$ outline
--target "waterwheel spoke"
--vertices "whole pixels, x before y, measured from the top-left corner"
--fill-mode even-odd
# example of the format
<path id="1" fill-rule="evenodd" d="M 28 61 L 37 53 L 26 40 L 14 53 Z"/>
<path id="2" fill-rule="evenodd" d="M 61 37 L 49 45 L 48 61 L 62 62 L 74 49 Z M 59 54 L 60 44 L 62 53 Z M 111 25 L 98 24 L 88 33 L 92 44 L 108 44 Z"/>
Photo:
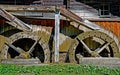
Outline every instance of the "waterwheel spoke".
<path id="1" fill-rule="evenodd" d="M 17 52 L 20 53 L 24 52 L 24 50 L 20 49 L 22 48 L 16 47 L 13 45 L 9 43 L 5 43 L 5 44 Z"/>
<path id="2" fill-rule="evenodd" d="M 104 43 L 104 44 L 100 46 L 100 47 L 95 50 L 98 54 L 102 52 L 110 43 Z"/>
<path id="3" fill-rule="evenodd" d="M 38 42 L 42 39 L 40 37 L 39 39 L 35 41 L 31 48 L 29 49 L 28 53 L 30 53 L 30 55 L 33 51 Z"/>
<path id="4" fill-rule="evenodd" d="M 92 52 L 88 46 L 81 40 L 80 41 L 88 52 L 89 53 L 91 54 Z"/>

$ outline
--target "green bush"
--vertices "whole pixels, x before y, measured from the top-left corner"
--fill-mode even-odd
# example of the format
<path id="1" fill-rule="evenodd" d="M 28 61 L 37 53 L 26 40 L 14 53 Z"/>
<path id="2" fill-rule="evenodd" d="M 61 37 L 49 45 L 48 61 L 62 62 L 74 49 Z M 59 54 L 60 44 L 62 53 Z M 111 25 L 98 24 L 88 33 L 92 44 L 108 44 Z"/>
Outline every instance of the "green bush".
<path id="1" fill-rule="evenodd" d="M 18 75 L 23 74 L 23 75 L 25 74 L 30 75 L 28 74 L 41 75 L 120 75 L 120 68 L 114 68 L 112 69 L 104 67 L 92 66 L 91 64 L 90 66 L 84 65 L 80 65 L 74 64 L 76 65 L 71 64 L 73 65 L 69 64 L 63 65 L 64 64 L 59 65 L 61 64 L 56 65 L 52 65 L 36 66 L 30 66 L 14 65 L 5 65 L 1 64 L 0 67 L 0 75 Z"/>

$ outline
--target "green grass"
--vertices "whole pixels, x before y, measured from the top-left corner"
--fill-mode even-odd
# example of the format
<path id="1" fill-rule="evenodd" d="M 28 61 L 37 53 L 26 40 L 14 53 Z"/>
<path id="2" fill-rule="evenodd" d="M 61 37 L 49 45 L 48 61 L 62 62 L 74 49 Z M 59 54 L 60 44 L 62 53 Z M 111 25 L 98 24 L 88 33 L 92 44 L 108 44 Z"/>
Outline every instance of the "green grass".
<path id="1" fill-rule="evenodd" d="M 11 65 L 2 65 L 1 63 L 0 68 L 0 75 L 23 75 L 21 74 L 25 75 L 24 74 L 28 75 L 32 74 L 30 75 L 120 75 L 120 68 L 116 68 L 115 70 L 115 68 L 111 69 L 104 67 L 91 66 L 81 65 L 73 65 L 69 64 L 65 65 L 53 65 L 37 66 L 27 66 Z"/>

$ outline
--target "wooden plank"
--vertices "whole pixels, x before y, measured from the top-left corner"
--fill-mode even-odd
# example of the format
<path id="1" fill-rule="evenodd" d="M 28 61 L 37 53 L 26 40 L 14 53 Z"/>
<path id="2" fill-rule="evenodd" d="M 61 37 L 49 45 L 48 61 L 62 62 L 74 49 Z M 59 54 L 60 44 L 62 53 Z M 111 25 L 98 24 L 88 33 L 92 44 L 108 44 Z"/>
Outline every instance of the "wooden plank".
<path id="1" fill-rule="evenodd" d="M 55 11 L 55 7 L 53 6 L 40 6 L 30 5 L 32 6 L 28 5 L 0 5 L 0 8 L 5 10 L 9 12 L 54 12 Z"/>
<path id="2" fill-rule="evenodd" d="M 25 30 L 30 31 L 32 28 L 27 24 L 17 18 L 5 10 L 4 9 L 0 9 L 0 15 L 6 19 L 7 20 L 9 21 L 7 23 L 21 30 Z"/>
<path id="3" fill-rule="evenodd" d="M 73 21 L 86 27 L 92 30 L 95 30 L 100 29 L 99 26 L 91 22 L 86 19 L 83 19 L 77 15 L 72 12 L 68 10 L 63 7 L 60 7 L 60 9 L 61 15 L 62 15 Z"/>
<path id="4" fill-rule="evenodd" d="M 25 6 L 17 5 L 0 5 L 0 8 L 2 8 L 8 11 L 15 12 L 44 12 L 51 13 L 49 12 L 55 13 L 55 7 L 53 6 L 48 6 L 50 7 L 46 6 L 39 6 L 41 7 L 36 6 L 32 6 L 24 5 Z M 82 25 L 90 29 L 96 30 L 94 29 L 99 29 L 99 26 L 98 26 L 91 22 L 87 20 L 85 20 L 80 17 L 72 12 L 68 10 L 63 7 L 60 7 L 60 11 L 61 15 L 62 15 L 66 17 L 75 22 L 77 22 L 77 23 Z"/>

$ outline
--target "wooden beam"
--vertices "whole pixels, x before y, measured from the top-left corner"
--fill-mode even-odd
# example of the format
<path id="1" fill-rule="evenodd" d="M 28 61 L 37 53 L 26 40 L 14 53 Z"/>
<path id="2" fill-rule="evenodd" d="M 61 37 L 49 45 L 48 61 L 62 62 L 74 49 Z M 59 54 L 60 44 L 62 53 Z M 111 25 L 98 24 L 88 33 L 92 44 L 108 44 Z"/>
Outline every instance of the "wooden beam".
<path id="1" fill-rule="evenodd" d="M 55 13 L 55 6 L 48 6 L 50 7 L 46 6 L 36 6 L 22 5 L 0 5 L 0 8 L 7 10 L 9 12 L 40 12 L 51 13 Z M 86 27 L 92 30 L 96 30 L 101 28 L 97 25 L 91 22 L 80 17 L 72 12 L 68 10 L 63 7 L 58 8 L 60 9 L 60 14 L 64 16 L 65 17 L 66 17 L 71 20 Z"/>
<path id="2" fill-rule="evenodd" d="M 32 27 L 20 20 L 5 10 L 4 9 L 0 9 L 0 15 L 6 19 L 7 20 L 9 21 L 7 23 L 21 30 L 25 30 L 30 31 L 32 30 Z"/>
<path id="3" fill-rule="evenodd" d="M 5 10 L 9 12 L 55 12 L 55 7 L 53 6 L 48 6 L 50 7 L 46 6 L 37 6 L 31 5 L 33 6 L 27 5 L 0 5 L 0 8 Z"/>
<path id="4" fill-rule="evenodd" d="M 58 63 L 59 61 L 59 34 L 60 30 L 59 32 L 60 28 L 60 12 L 58 8 L 56 6 L 55 19 L 55 63 Z"/>
<path id="5" fill-rule="evenodd" d="M 92 30 L 96 30 L 101 28 L 97 25 L 87 20 L 82 18 L 70 11 L 65 9 L 64 7 L 60 7 L 60 9 L 61 15 L 62 15 L 77 23 L 82 25 Z"/>

